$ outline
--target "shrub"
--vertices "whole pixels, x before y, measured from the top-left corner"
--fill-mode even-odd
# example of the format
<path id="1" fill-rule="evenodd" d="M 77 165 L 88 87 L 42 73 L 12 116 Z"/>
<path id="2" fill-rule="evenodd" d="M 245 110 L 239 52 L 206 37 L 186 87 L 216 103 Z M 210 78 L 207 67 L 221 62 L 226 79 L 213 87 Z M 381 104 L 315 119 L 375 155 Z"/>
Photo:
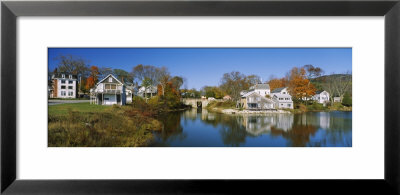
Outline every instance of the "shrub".
<path id="1" fill-rule="evenodd" d="M 346 93 L 343 98 L 342 103 L 342 105 L 349 107 L 352 106 L 352 97 L 347 93 Z"/>
<path id="2" fill-rule="evenodd" d="M 318 103 L 314 102 L 314 103 L 308 106 L 308 110 L 318 111 L 323 110 L 324 110 L 327 108 L 323 106 L 323 104 Z"/>
<path id="3" fill-rule="evenodd" d="M 298 109 L 303 112 L 306 112 L 307 111 L 307 107 L 303 104 L 298 104 Z"/>

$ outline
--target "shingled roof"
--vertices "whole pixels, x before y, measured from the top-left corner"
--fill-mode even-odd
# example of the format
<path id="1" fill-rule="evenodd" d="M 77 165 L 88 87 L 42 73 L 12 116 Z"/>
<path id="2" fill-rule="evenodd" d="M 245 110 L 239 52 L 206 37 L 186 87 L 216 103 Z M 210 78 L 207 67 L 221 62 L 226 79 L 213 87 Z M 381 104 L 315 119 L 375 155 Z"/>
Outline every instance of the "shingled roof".
<path id="1" fill-rule="evenodd" d="M 271 91 L 273 92 L 270 93 L 279 93 L 284 89 L 287 87 L 280 87 L 282 88 L 277 88 Z"/>
<path id="2" fill-rule="evenodd" d="M 270 88 L 269 84 L 257 84 L 255 85 L 250 87 L 251 90 L 260 89 L 270 89 Z"/>
<path id="3" fill-rule="evenodd" d="M 69 73 L 63 72 L 59 72 L 61 73 L 53 73 L 52 75 L 52 79 L 58 78 L 62 78 L 63 73 L 65 75 L 65 79 L 69 79 L 69 75 L 72 75 L 72 79 L 77 79 L 77 75 Z"/>

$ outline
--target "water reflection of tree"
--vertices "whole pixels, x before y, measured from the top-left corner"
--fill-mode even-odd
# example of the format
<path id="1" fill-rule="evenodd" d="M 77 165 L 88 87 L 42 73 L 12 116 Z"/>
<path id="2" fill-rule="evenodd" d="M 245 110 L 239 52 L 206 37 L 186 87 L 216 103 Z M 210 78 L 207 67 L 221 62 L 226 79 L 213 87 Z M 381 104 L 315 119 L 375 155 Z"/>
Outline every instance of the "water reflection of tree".
<path id="1" fill-rule="evenodd" d="M 247 132 L 246 131 L 240 124 L 233 122 L 235 123 L 229 123 L 229 125 L 223 125 L 220 129 L 219 131 L 221 135 L 224 145 L 231 146 L 240 146 L 240 145 L 245 143 L 246 141 Z"/>
<path id="2" fill-rule="evenodd" d="M 183 132 L 183 128 L 181 125 L 181 115 L 180 111 L 175 113 L 170 113 L 159 116 L 159 120 L 162 121 L 163 125 L 163 129 L 162 130 L 159 134 L 159 138 L 163 141 L 171 141 L 177 139 L 182 140 L 186 138 L 188 136 Z"/>
<path id="3" fill-rule="evenodd" d="M 310 137 L 314 135 L 318 130 L 317 126 L 313 125 L 312 124 L 314 119 L 312 117 L 306 117 L 308 116 L 304 114 L 302 115 L 295 115 L 293 124 L 292 129 L 288 130 L 285 131 L 285 130 L 274 127 L 271 130 L 271 135 L 276 136 L 281 136 L 288 140 L 290 142 L 291 146 L 298 147 L 302 147 L 307 146 L 310 140 Z M 307 120 L 307 118 L 310 118 L 312 121 Z"/>
<path id="4" fill-rule="evenodd" d="M 222 140 L 225 146 L 239 146 L 243 144 L 245 144 L 246 140 L 247 133 L 245 128 L 239 123 L 237 122 L 237 118 L 236 116 L 232 116 L 221 114 L 213 113 L 211 114 L 215 114 L 211 118 L 207 117 L 202 117 L 203 121 L 204 122 L 218 128 Z"/>
<path id="5" fill-rule="evenodd" d="M 289 131 L 285 131 L 281 129 L 274 127 L 271 131 L 271 135 L 278 136 L 282 136 L 290 141 L 291 146 L 297 146 L 301 147 L 306 146 L 325 146 L 329 145 L 344 146 L 351 146 L 352 121 L 351 117 L 351 113 L 344 113 L 327 112 L 315 113 L 309 112 L 311 113 L 306 113 L 295 115 L 294 119 L 293 126 Z M 319 131 L 322 131 L 318 133 L 318 136 L 315 134 Z"/>

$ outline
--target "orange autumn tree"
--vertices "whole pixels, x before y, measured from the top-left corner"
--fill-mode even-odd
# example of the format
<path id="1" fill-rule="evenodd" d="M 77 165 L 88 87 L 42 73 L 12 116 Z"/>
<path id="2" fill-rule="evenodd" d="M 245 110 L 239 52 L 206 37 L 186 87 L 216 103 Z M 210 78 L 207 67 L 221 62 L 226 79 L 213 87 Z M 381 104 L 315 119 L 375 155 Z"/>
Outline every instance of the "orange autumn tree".
<path id="1" fill-rule="evenodd" d="M 314 95 L 315 95 L 316 89 L 314 85 L 307 79 L 306 72 L 304 68 L 300 68 L 294 67 L 288 74 L 289 81 L 288 84 L 288 89 L 290 94 L 295 98 L 299 100 L 306 100 Z"/>
<path id="2" fill-rule="evenodd" d="M 94 87 L 94 86 L 98 81 L 99 70 L 97 66 L 91 66 L 90 69 L 90 75 L 87 79 L 86 82 L 86 86 L 84 87 L 88 90 L 89 90 Z"/>
<path id="3" fill-rule="evenodd" d="M 162 85 L 160 84 L 157 86 L 158 90 L 158 97 L 159 95 L 161 102 L 159 102 L 165 106 L 165 107 L 170 108 L 178 108 L 180 104 L 180 97 L 181 99 L 180 93 L 176 86 L 175 87 L 172 81 L 167 81 L 169 82 L 166 82 L 164 87 L 160 86 Z M 162 91 L 163 88 L 163 93 Z"/>
<path id="4" fill-rule="evenodd" d="M 286 78 L 283 78 L 279 79 L 271 79 L 268 83 L 270 87 L 270 90 L 273 91 L 273 90 L 278 88 L 285 87 L 287 86 L 287 82 Z"/>

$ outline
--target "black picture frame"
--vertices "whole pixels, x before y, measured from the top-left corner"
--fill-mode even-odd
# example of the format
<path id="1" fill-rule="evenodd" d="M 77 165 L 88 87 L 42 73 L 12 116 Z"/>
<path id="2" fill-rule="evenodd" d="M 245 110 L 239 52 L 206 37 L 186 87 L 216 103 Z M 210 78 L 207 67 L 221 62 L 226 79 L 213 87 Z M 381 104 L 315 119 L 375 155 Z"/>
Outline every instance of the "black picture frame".
<path id="1" fill-rule="evenodd" d="M 106 1 L 2 1 L 1 6 L 1 174 L 1 192 L 5 194 L 172 194 L 178 193 L 199 194 L 242 194 L 267 193 L 272 191 L 282 194 L 351 194 L 355 193 L 400 194 L 399 172 L 400 168 L 399 156 L 400 148 L 400 124 L 399 120 L 400 112 L 400 104 L 397 103 L 400 98 L 400 7 L 399 0 L 347 0 L 336 1 L 314 0 L 294 0 L 224 1 L 220 0 L 212 1 L 188 1 L 183 0 L 161 1 Z M 16 111 L 17 63 L 16 59 L 17 47 L 16 37 L 17 29 L 17 20 L 18 16 L 385 16 L 385 175 L 383 180 L 22 180 L 16 179 L 16 121 Z"/>

